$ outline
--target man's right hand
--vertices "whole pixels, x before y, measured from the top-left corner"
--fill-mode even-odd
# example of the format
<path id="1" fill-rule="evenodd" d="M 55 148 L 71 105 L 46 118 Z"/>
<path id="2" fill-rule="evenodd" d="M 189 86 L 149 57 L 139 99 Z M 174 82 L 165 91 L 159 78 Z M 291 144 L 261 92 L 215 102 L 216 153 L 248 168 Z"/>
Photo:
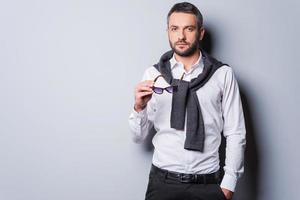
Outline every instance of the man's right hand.
<path id="1" fill-rule="evenodd" d="M 140 82 L 135 88 L 135 103 L 134 107 L 135 111 L 139 112 L 143 110 L 147 105 L 148 101 L 151 99 L 153 92 L 152 87 L 154 83 L 154 81 L 152 80 L 145 80 L 147 81 Z"/>

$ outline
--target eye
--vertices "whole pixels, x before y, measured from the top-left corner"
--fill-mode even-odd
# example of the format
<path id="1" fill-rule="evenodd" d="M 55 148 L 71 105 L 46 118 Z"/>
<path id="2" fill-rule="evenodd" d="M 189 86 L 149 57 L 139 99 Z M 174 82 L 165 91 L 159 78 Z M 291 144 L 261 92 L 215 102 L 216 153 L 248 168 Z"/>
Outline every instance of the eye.
<path id="1" fill-rule="evenodd" d="M 170 29 L 171 31 L 175 31 L 179 28 L 175 27 L 171 27 Z"/>
<path id="2" fill-rule="evenodd" d="M 194 32 L 194 27 L 188 27 L 188 31 L 192 32 L 193 30 Z"/>

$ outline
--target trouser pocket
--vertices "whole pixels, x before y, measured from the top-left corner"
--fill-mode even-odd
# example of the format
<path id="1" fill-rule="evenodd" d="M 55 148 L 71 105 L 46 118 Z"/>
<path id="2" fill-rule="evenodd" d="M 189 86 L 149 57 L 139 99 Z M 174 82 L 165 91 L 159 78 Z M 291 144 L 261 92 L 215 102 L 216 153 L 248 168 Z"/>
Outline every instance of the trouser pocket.
<path id="1" fill-rule="evenodd" d="M 222 199 L 224 200 L 228 200 L 227 199 L 224 193 L 223 192 L 221 187 L 219 186 L 221 185 L 216 184 L 217 191 Z"/>

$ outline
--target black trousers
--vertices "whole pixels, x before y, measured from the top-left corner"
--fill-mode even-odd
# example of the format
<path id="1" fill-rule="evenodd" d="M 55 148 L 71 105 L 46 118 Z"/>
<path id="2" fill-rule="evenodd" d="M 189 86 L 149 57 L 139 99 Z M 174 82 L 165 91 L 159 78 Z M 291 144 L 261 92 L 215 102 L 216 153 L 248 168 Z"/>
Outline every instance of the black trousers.
<path id="1" fill-rule="evenodd" d="M 177 180 L 167 178 L 167 177 L 160 173 L 157 173 L 151 170 L 149 176 L 149 180 L 147 189 L 145 197 L 145 200 L 227 200 L 221 189 L 219 183 L 205 183 L 207 184 L 201 183 L 183 183 Z"/>

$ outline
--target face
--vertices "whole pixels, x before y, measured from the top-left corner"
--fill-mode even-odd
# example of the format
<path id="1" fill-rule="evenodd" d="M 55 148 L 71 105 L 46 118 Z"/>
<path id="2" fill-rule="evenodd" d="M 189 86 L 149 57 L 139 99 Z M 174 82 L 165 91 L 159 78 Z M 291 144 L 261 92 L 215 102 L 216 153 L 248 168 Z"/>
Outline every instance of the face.
<path id="1" fill-rule="evenodd" d="M 198 50 L 199 46 L 199 40 L 203 40 L 202 39 L 204 35 L 204 29 L 201 27 L 197 27 L 197 23 L 196 16 L 188 13 L 175 12 L 170 15 L 169 19 L 168 28 L 168 33 L 169 41 L 170 45 L 174 52 L 180 56 L 185 57 L 191 56 L 192 55 Z"/>

